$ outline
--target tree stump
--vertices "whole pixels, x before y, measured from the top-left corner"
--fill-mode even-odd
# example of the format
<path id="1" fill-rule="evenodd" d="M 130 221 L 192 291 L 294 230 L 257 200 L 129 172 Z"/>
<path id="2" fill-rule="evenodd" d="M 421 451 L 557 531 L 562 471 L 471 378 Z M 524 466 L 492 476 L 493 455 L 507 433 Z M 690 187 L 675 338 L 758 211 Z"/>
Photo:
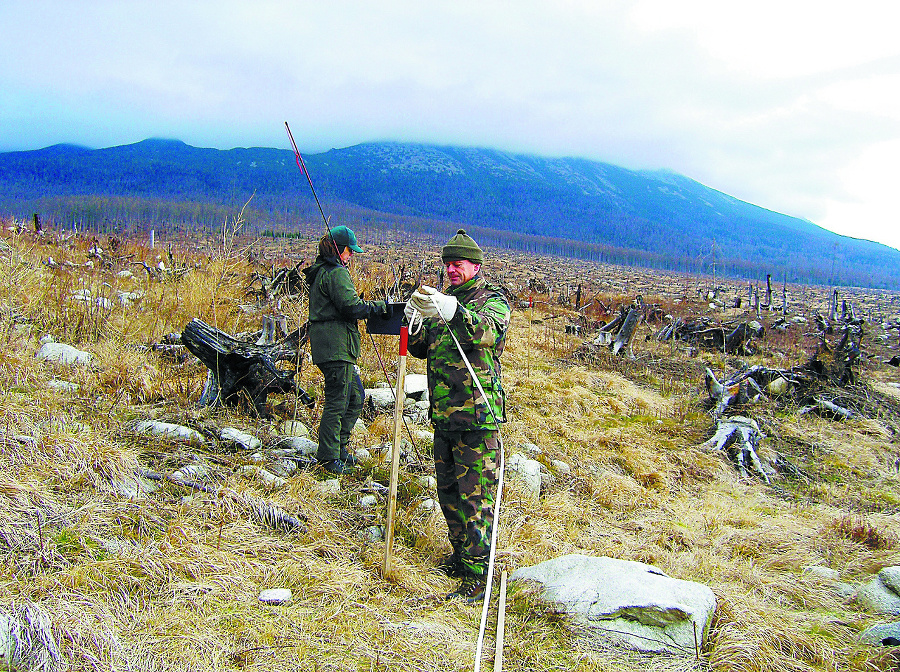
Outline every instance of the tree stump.
<path id="1" fill-rule="evenodd" d="M 185 328 L 181 335 L 181 341 L 209 370 L 206 386 L 200 399 L 200 406 L 212 406 L 225 405 L 250 408 L 260 417 L 268 417 L 266 402 L 269 393 L 295 393 L 305 405 L 311 406 L 313 401 L 294 379 L 295 371 L 280 371 L 275 365 L 281 361 L 297 361 L 299 370 L 299 347 L 307 338 L 307 324 L 281 340 L 266 344 L 240 340 L 195 318 Z"/>

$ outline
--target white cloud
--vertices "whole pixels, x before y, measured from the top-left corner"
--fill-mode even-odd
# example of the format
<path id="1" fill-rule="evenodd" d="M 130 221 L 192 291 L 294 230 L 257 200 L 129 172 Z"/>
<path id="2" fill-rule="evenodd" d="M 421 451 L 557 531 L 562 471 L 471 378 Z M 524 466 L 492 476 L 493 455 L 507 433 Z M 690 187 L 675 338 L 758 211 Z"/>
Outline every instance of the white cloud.
<path id="1" fill-rule="evenodd" d="M 303 151 L 318 151 L 368 140 L 393 139 L 482 146 L 552 155 L 584 156 L 632 167 L 670 168 L 750 202 L 838 229 L 860 230 L 853 222 L 891 220 L 875 210 L 886 205 L 879 176 L 900 132 L 900 44 L 895 36 L 900 4 L 867 0 L 840 7 L 787 0 L 738 4 L 718 1 L 624 0 L 460 0 L 450 3 L 387 0 L 379 3 L 259 0 L 255 2 L 147 0 L 78 2 L 35 0 L 0 5 L 0 40 L 19 46 L 0 73 L 0 149 L 23 149 L 67 140 L 100 147 L 156 136 L 177 137 L 193 144 L 223 147 L 261 145 L 286 147 L 282 121 L 289 120 Z M 887 242 L 890 232 L 874 229 L 871 237 Z M 40 49 L 25 48 L 38 35 Z"/>

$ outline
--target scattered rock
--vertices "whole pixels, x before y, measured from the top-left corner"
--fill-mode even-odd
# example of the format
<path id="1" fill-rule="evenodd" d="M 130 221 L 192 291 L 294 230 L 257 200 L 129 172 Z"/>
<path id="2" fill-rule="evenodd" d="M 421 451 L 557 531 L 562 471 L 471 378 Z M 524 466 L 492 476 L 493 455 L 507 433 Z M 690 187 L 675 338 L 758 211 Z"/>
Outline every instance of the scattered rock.
<path id="1" fill-rule="evenodd" d="M 159 488 L 158 483 L 149 479 L 144 478 L 136 476 L 128 476 L 118 479 L 112 481 L 112 487 L 116 494 L 131 501 L 142 499 L 147 495 L 156 492 Z"/>
<path id="2" fill-rule="evenodd" d="M 295 436 L 287 436 L 279 439 L 277 443 L 277 451 L 287 451 L 276 453 L 283 455 L 292 454 L 307 457 L 312 457 L 316 455 L 318 450 L 318 444 L 310 439 L 305 437 Z"/>
<path id="3" fill-rule="evenodd" d="M 204 464 L 194 463 L 185 466 L 173 472 L 172 477 L 182 481 L 189 480 L 201 480 L 206 479 L 209 475 L 209 470 Z"/>
<path id="4" fill-rule="evenodd" d="M 290 603 L 292 599 L 292 593 L 290 589 L 278 588 L 280 589 L 267 589 L 262 591 L 259 595 L 258 599 L 262 604 L 277 605 L 281 605 Z"/>
<path id="5" fill-rule="evenodd" d="M 424 515 L 429 514 L 439 508 L 438 502 L 435 499 L 429 498 L 422 500 L 417 506 L 416 509 L 416 513 Z"/>
<path id="6" fill-rule="evenodd" d="M 706 585 L 670 578 L 654 566 L 638 562 L 581 555 L 566 555 L 537 565 L 518 569 L 511 576 L 511 581 L 533 581 L 541 585 L 541 598 L 601 640 L 616 642 L 626 647 L 649 652 L 664 652 L 691 657 L 695 655 L 695 632 L 697 645 L 702 647 L 716 606 L 716 597 Z"/>
<path id="7" fill-rule="evenodd" d="M 287 482 L 284 478 L 277 476 L 269 471 L 258 466 L 249 465 L 245 465 L 240 468 L 239 473 L 252 477 L 267 488 L 275 489 L 285 486 Z"/>
<path id="8" fill-rule="evenodd" d="M 425 475 L 421 475 L 416 478 L 416 483 L 424 489 L 432 491 L 436 491 L 437 484 L 435 476 Z"/>
<path id="9" fill-rule="evenodd" d="M 359 532 L 360 538 L 367 543 L 377 543 L 384 540 L 384 529 L 382 526 L 374 525 L 375 526 L 370 526 Z"/>
<path id="10" fill-rule="evenodd" d="M 48 388 L 63 392 L 76 393 L 80 390 L 80 385 L 67 381 L 56 379 L 52 379 L 47 382 Z"/>
<path id="11" fill-rule="evenodd" d="M 515 453 L 507 458 L 505 470 L 505 474 L 509 481 L 517 483 L 527 497 L 533 501 L 538 501 L 541 488 L 541 466 L 539 462 L 527 458 L 520 453 Z"/>
<path id="12" fill-rule="evenodd" d="M 551 463 L 552 468 L 558 473 L 556 474 L 566 475 L 571 474 L 571 468 L 569 464 L 563 461 L 559 460 L 552 460 Z"/>
<path id="13" fill-rule="evenodd" d="M 378 502 L 377 496 L 370 494 L 368 494 L 361 497 L 359 501 L 360 507 L 365 508 L 371 508 L 377 506 Z"/>
<path id="14" fill-rule="evenodd" d="M 280 425 L 279 430 L 280 434 L 287 437 L 303 437 L 307 438 L 311 435 L 310 430 L 303 422 L 291 420 L 287 420 Z"/>
<path id="15" fill-rule="evenodd" d="M 336 495 L 341 492 L 340 479 L 327 479 L 327 480 L 317 483 L 317 488 L 319 492 L 325 495 Z"/>
<path id="16" fill-rule="evenodd" d="M 433 444 L 434 440 L 434 432 L 432 431 L 421 429 L 411 430 L 412 437 L 418 442 L 423 443 L 429 443 Z"/>
<path id="17" fill-rule="evenodd" d="M 193 444 L 201 444 L 205 443 L 205 438 L 198 432 L 192 429 L 180 425 L 152 420 L 140 421 L 132 425 L 132 431 L 138 434 L 154 436 L 178 442 Z"/>
<path id="18" fill-rule="evenodd" d="M 392 413 L 394 408 L 394 393 L 389 387 L 381 388 L 365 389 L 365 404 L 370 406 L 371 410 L 376 414 L 388 413 Z"/>
<path id="19" fill-rule="evenodd" d="M 808 575 L 825 581 L 837 581 L 839 577 L 839 573 L 837 570 L 823 566 L 816 565 L 812 566 L 808 566 L 804 567 L 802 572 L 804 576 Z"/>
<path id="20" fill-rule="evenodd" d="M 792 384 L 785 378 L 780 376 L 771 381 L 766 387 L 766 392 L 773 396 L 781 396 L 790 392 L 792 388 Z"/>
<path id="21" fill-rule="evenodd" d="M 220 430 L 220 438 L 226 442 L 236 444 L 244 449 L 251 450 L 256 450 L 261 446 L 261 442 L 255 437 L 249 434 L 235 428 L 226 427 Z"/>
<path id="22" fill-rule="evenodd" d="M 424 399 L 427 403 L 427 395 L 428 389 L 427 376 L 424 374 L 406 374 L 404 381 L 404 392 L 407 398 L 411 398 L 417 401 Z"/>
<path id="23" fill-rule="evenodd" d="M 46 361 L 69 366 L 78 365 L 90 365 L 94 359 L 93 355 L 69 345 L 61 343 L 48 342 L 41 346 L 35 356 L 38 361 Z"/>
<path id="24" fill-rule="evenodd" d="M 884 567 L 873 580 L 859 588 L 857 595 L 857 599 L 860 605 L 869 610 L 878 613 L 896 615 L 900 615 L 900 566 Z"/>
<path id="25" fill-rule="evenodd" d="M 861 642 L 872 645 L 891 646 L 896 646 L 900 645 L 900 620 L 895 622 L 880 624 L 871 627 L 861 633 L 859 638 Z"/>
<path id="26" fill-rule="evenodd" d="M 138 302 L 144 297 L 144 292 L 138 290 L 130 292 L 120 291 L 117 295 L 117 301 L 120 306 L 125 307 L 129 307 Z"/>

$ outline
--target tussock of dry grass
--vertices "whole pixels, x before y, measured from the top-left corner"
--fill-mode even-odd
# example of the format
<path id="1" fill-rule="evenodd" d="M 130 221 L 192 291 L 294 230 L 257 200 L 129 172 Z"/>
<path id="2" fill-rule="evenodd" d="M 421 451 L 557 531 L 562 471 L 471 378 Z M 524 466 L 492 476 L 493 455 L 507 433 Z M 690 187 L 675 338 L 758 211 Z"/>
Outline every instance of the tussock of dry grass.
<path id="1" fill-rule="evenodd" d="M 432 494 L 415 483 L 418 472 L 402 473 L 394 577 L 382 576 L 383 544 L 364 541 L 365 528 L 384 523 L 384 501 L 368 511 L 357 504 L 369 478 L 385 482 L 385 463 L 343 477 L 341 495 L 324 495 L 315 472 L 298 472 L 282 489 L 269 491 L 238 472 L 250 459 L 239 451 L 181 446 L 129 433 L 130 420 L 151 418 L 188 425 L 213 436 L 216 427 L 233 426 L 270 438 L 280 420 L 296 418 L 314 426 L 316 417 L 291 397 L 272 397 L 273 420 L 195 408 L 207 372 L 194 362 L 172 362 L 143 347 L 181 329 L 194 316 L 232 333 L 256 331 L 261 315 L 246 291 L 251 267 L 227 236 L 206 258 L 174 250 L 175 260 L 191 269 L 181 280 L 153 281 L 139 265 L 131 278 L 118 276 L 119 268 L 87 267 L 86 240 L 39 239 L 0 238 L 0 603 L 38 602 L 50 613 L 62 654 L 72 670 L 470 670 L 480 609 L 442 600 L 454 584 L 433 568 L 448 548 L 441 514 L 416 512 L 417 503 Z M 563 332 L 562 308 L 515 311 L 504 361 L 509 421 L 503 432 L 507 455 L 532 442 L 552 477 L 534 502 L 512 481 L 503 497 L 497 564 L 508 571 L 572 552 L 651 562 L 671 576 L 710 585 L 720 603 L 699 663 L 596 646 L 524 592 L 513 590 L 508 611 L 505 670 L 888 670 L 894 662 L 884 653 L 855 644 L 858 631 L 880 620 L 839 599 L 831 586 L 802 572 L 810 564 L 838 569 L 842 581 L 862 582 L 883 566 L 900 563 L 899 490 L 891 425 L 883 419 L 838 422 L 763 409 L 768 451 L 780 451 L 804 469 L 809 478 L 778 483 L 776 489 L 742 481 L 725 459 L 696 449 L 713 427 L 703 410 L 702 367 L 724 370 L 735 364 L 716 354 L 685 360 L 669 346 L 635 339 L 635 360 L 602 356 L 591 366 L 562 363 L 581 341 Z M 207 483 L 238 495 L 222 497 L 160 481 L 157 492 L 130 501 L 117 486 L 144 468 L 166 473 L 198 461 L 211 470 Z M 40 337 L 47 333 L 95 355 L 94 365 L 72 369 L 34 361 Z M 260 500 L 307 519 L 305 534 L 274 531 L 254 522 L 247 503 Z M 367 386 L 383 380 L 376 347 L 393 376 L 396 343 L 364 336 L 360 366 Z M 106 308 L 70 299 L 74 289 L 115 300 L 118 290 L 144 292 L 134 305 Z M 363 448 L 392 439 L 392 419 L 381 415 L 353 442 Z M 386 284 L 384 269 L 369 261 L 356 270 L 358 285 L 373 296 Z M 263 607 L 256 596 L 269 587 L 291 588 L 294 600 L 286 606 Z M 300 384 L 319 397 L 322 382 L 318 369 L 303 361 Z M 304 300 L 283 301 L 279 309 L 295 327 L 306 318 Z M 772 366 L 790 366 L 791 336 L 772 346 Z M 126 243 L 126 252 L 154 267 L 168 256 Z M 52 379 L 76 383 L 75 392 L 48 387 Z M 53 270 L 44 264 L 49 255 L 68 268 Z M 567 462 L 571 474 L 557 472 L 555 460 Z M 429 445 L 417 447 L 428 467 Z M 410 360 L 410 371 L 424 371 L 421 361 Z"/>

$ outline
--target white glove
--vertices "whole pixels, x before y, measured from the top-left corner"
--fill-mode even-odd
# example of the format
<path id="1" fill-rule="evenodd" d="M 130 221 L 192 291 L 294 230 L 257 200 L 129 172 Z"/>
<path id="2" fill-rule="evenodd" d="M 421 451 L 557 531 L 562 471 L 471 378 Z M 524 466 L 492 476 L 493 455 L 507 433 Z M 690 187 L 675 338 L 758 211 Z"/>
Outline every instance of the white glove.
<path id="1" fill-rule="evenodd" d="M 413 307 L 421 313 L 423 317 L 430 318 L 434 318 L 440 316 L 443 320 L 448 321 L 454 316 L 458 307 L 458 301 L 455 297 L 438 292 L 435 288 L 424 286 L 414 292 L 410 300 Z"/>

